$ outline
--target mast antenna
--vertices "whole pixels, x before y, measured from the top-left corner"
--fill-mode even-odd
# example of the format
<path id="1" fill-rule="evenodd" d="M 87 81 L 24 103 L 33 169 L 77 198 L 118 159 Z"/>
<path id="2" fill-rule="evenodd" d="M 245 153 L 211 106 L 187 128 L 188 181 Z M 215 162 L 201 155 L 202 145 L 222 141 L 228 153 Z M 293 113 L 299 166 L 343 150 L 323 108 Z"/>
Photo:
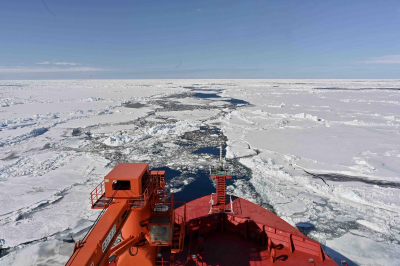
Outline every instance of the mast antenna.
<path id="1" fill-rule="evenodd" d="M 222 159 L 223 147 L 221 143 L 220 146 L 220 171 L 223 171 L 223 157 Z"/>

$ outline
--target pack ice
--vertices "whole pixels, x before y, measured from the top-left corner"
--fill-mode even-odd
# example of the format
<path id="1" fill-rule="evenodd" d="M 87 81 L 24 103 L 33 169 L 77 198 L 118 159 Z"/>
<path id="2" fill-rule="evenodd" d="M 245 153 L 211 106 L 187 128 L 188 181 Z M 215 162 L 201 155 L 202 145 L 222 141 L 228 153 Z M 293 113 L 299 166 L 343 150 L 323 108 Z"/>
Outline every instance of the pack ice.
<path id="1" fill-rule="evenodd" d="M 234 177 L 228 184 L 228 192 L 252 201 L 271 210 L 310 237 L 320 242 L 328 254 L 339 263 L 344 258 L 352 265 L 400 265 L 400 81 L 396 80 L 89 80 L 85 81 L 0 81 L 0 265 L 64 265 L 70 256 L 75 242 L 82 238 L 100 212 L 89 208 L 88 194 L 118 162 L 147 162 L 153 167 L 167 169 L 169 188 L 190 200 L 192 183 L 205 182 L 212 188 L 212 181 L 204 177 L 205 169 L 217 160 L 216 147 L 224 143 L 225 164 L 234 169 Z M 206 195 L 213 191 L 195 191 Z"/>

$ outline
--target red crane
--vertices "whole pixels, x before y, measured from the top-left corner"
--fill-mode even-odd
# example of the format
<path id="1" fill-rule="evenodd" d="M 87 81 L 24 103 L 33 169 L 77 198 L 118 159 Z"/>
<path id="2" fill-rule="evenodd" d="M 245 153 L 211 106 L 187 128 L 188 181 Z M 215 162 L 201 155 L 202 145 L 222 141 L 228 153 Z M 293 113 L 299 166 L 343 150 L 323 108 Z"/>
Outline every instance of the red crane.
<path id="1" fill-rule="evenodd" d="M 149 171 L 148 164 L 144 163 L 133 164 L 123 163 L 116 166 L 91 193 L 91 203 L 93 209 L 103 209 L 97 220 L 84 238 L 75 245 L 73 254 L 66 265 L 115 265 L 120 260 L 131 263 L 141 263 L 139 265 L 154 265 L 158 246 L 170 246 L 172 254 L 182 250 L 186 219 L 186 209 L 182 217 L 175 212 L 173 196 L 165 186 L 165 171 Z M 119 234 L 123 241 L 113 246 Z M 140 248 L 141 252 L 137 253 Z"/>

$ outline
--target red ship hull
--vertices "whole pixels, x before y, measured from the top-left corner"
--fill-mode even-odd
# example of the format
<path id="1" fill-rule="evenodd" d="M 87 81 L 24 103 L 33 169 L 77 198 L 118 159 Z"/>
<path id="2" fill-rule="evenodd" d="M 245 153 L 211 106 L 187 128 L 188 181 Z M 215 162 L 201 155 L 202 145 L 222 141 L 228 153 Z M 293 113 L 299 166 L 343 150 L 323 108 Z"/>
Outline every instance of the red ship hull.
<path id="1" fill-rule="evenodd" d="M 218 213 L 210 214 L 210 196 L 205 196 L 186 203 L 186 235 L 189 241 L 185 241 L 185 249 L 175 256 L 175 265 L 296 265 L 337 265 L 323 250 L 318 242 L 310 239 L 295 228 L 273 213 L 251 202 L 241 198 L 236 198 L 226 205 L 226 209 L 234 208 L 232 213 Z M 176 209 L 177 213 L 183 215 L 183 206 Z M 157 261 L 167 261 L 164 256 Z M 202 238 L 201 243 L 196 239 Z"/>

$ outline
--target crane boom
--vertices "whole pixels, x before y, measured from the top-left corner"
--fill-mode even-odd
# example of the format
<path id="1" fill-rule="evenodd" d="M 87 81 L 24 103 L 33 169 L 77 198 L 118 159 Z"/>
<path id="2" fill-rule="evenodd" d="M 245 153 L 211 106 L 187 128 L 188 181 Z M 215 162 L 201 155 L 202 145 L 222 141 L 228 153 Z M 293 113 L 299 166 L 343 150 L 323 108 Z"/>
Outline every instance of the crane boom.
<path id="1" fill-rule="evenodd" d="M 186 208 L 183 216 L 176 214 L 174 204 L 173 195 L 165 186 L 165 171 L 149 171 L 148 164 L 144 163 L 122 163 L 117 165 L 90 194 L 92 209 L 104 209 L 97 220 L 84 238 L 75 245 L 73 253 L 66 266 L 103 266 L 123 264 L 128 260 L 130 264 L 153 265 L 155 261 L 155 252 L 162 246 L 170 246 L 172 254 L 182 251 L 185 233 L 186 215 Z M 120 234 L 122 241 L 115 245 L 115 241 Z M 136 253 L 130 250 L 135 247 L 137 248 Z"/>
<path id="2" fill-rule="evenodd" d="M 85 239 L 78 243 L 75 248 L 72 256 L 66 265 L 70 266 L 77 265 L 108 265 L 109 261 L 107 255 L 113 244 L 120 233 L 123 226 L 126 220 L 129 215 L 130 209 L 128 204 L 128 200 L 113 202 L 106 210 L 98 222 L 94 227 L 92 231 L 88 233 Z"/>

